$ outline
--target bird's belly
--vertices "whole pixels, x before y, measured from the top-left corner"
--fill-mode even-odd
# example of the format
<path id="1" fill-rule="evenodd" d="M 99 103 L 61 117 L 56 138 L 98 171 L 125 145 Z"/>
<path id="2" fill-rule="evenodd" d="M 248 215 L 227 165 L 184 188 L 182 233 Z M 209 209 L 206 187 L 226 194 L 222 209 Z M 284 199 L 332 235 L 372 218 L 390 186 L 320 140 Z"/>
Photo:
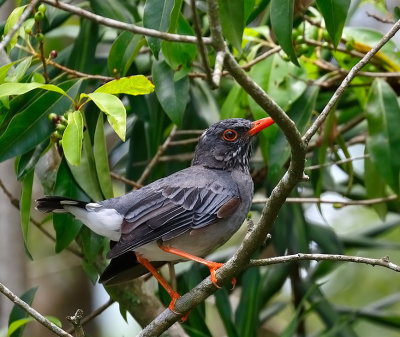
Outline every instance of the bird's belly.
<path id="1" fill-rule="evenodd" d="M 163 242 L 164 246 L 169 246 L 199 257 L 204 257 L 209 254 L 222 245 L 237 231 L 245 219 L 241 217 L 235 219 L 229 218 L 199 229 L 194 229 L 174 238 Z M 135 249 L 136 252 L 142 255 L 149 261 L 183 261 L 185 258 L 163 251 L 156 242 L 152 242 Z"/>

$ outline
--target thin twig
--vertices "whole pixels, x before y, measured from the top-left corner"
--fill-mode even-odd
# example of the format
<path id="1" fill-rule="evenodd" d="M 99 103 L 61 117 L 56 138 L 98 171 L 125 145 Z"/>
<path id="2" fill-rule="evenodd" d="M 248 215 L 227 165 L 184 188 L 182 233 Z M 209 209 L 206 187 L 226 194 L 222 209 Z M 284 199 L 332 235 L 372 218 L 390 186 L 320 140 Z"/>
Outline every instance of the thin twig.
<path id="1" fill-rule="evenodd" d="M 177 130 L 175 134 L 178 135 L 194 135 L 192 134 L 200 135 L 205 131 L 203 130 Z"/>
<path id="2" fill-rule="evenodd" d="M 85 335 L 85 333 L 83 329 L 81 321 L 84 315 L 83 310 L 79 308 L 73 316 L 67 316 L 66 318 L 73 326 L 73 328 L 72 329 L 75 337 L 84 337 Z"/>
<path id="3" fill-rule="evenodd" d="M 202 34 L 199 21 L 198 14 L 197 15 L 195 0 L 191 0 L 191 3 L 190 1 L 192 11 L 193 23 L 195 33 L 197 40 L 197 44 L 200 55 L 201 62 L 202 62 L 206 77 L 208 83 L 212 89 L 215 89 L 215 84 L 213 80 L 211 70 L 209 66 L 208 61 L 206 50 L 206 48 L 203 42 Z"/>
<path id="4" fill-rule="evenodd" d="M 330 199 L 301 197 L 295 198 L 288 198 L 285 200 L 289 203 L 315 203 L 328 204 L 332 204 L 340 206 L 361 205 L 366 206 L 378 204 L 396 200 L 398 199 L 398 195 L 389 195 L 391 196 L 376 198 L 360 200 L 334 200 Z M 253 200 L 253 204 L 263 204 L 269 201 L 269 198 L 258 198 Z"/>
<path id="5" fill-rule="evenodd" d="M 327 261 L 350 262 L 370 265 L 373 266 L 380 266 L 400 273 L 400 265 L 390 262 L 389 257 L 384 257 L 379 259 L 356 256 L 351 256 L 335 254 L 308 254 L 298 253 L 298 254 L 276 257 L 268 258 L 264 259 L 250 260 L 248 267 L 266 266 L 269 265 L 285 263 L 304 260 L 311 261 Z"/>
<path id="6" fill-rule="evenodd" d="M 1 283 L 0 284 L 0 292 L 4 294 L 7 297 L 14 303 L 26 312 L 38 322 L 53 332 L 57 335 L 63 337 L 74 337 L 50 321 L 17 296 Z"/>
<path id="7" fill-rule="evenodd" d="M 55 7 L 69 12 L 106 26 L 114 28 L 132 32 L 136 34 L 140 34 L 145 36 L 149 36 L 173 42 L 182 42 L 196 44 L 198 43 L 196 36 L 174 34 L 163 32 L 153 29 L 146 28 L 131 24 L 126 23 L 109 18 L 104 17 L 67 3 L 54 0 L 43 0 L 41 1 Z M 211 39 L 204 36 L 203 41 L 204 44 L 211 44 Z"/>
<path id="8" fill-rule="evenodd" d="M 373 48 L 369 50 L 365 56 L 352 68 L 335 92 L 330 100 L 321 113 L 311 126 L 306 132 L 303 137 L 304 142 L 308 143 L 312 137 L 318 130 L 321 126 L 329 114 L 336 105 L 338 101 L 347 87 L 356 75 L 373 57 L 382 47 L 386 43 L 393 37 L 400 28 L 400 20 L 398 20 L 393 26 L 382 38 Z"/>
<path id="9" fill-rule="evenodd" d="M 64 72 L 74 76 L 75 77 L 91 79 L 99 80 L 102 81 L 106 82 L 116 79 L 108 76 L 87 74 L 64 66 L 52 60 L 48 59 L 47 58 L 47 63 L 52 66 L 61 70 Z"/>
<path id="10" fill-rule="evenodd" d="M 323 70 L 334 71 L 340 72 L 341 74 L 346 75 L 350 72 L 349 71 L 343 68 L 338 67 L 333 64 L 320 59 L 316 60 L 309 59 L 305 59 L 306 61 L 314 64 Z M 400 77 L 400 72 L 375 72 L 359 71 L 356 76 L 361 76 L 375 78 L 396 78 Z"/>
<path id="11" fill-rule="evenodd" d="M 177 161 L 181 162 L 190 161 L 193 159 L 194 155 L 193 151 L 189 153 L 183 153 L 176 155 L 168 155 L 162 156 L 159 158 L 159 162 L 164 162 Z"/>
<path id="12" fill-rule="evenodd" d="M 367 11 L 367 16 L 371 17 L 380 22 L 387 24 L 393 24 L 394 22 L 393 20 L 389 18 L 385 18 L 381 17 L 374 13 Z"/>
<path id="13" fill-rule="evenodd" d="M 143 185 L 136 182 L 132 180 L 126 178 L 114 172 L 110 172 L 111 177 L 117 180 L 121 181 L 126 184 L 138 189 L 142 187 L 143 187 Z"/>
<path id="14" fill-rule="evenodd" d="M 281 47 L 280 46 L 276 46 L 264 53 L 253 59 L 253 60 L 242 66 L 242 69 L 247 71 L 251 69 L 254 65 L 260 62 L 270 56 L 280 51 L 281 49 Z"/>
<path id="15" fill-rule="evenodd" d="M 0 50 L 5 48 L 11 40 L 14 35 L 22 25 L 31 13 L 35 7 L 39 0 L 32 0 L 30 4 L 27 6 L 17 22 L 15 24 L 10 30 L 0 43 Z"/>
<path id="16" fill-rule="evenodd" d="M 364 155 L 355 157 L 347 158 L 337 161 L 329 163 L 327 163 L 319 165 L 312 165 L 305 167 L 305 170 L 309 171 L 313 170 L 317 170 L 323 168 L 332 166 L 337 165 L 345 164 L 346 163 L 364 159 L 369 158 L 369 155 L 367 154 Z"/>
<path id="17" fill-rule="evenodd" d="M 172 146 L 176 146 L 187 145 L 191 144 L 196 143 L 200 140 L 199 139 L 198 137 L 194 138 L 186 139 L 183 140 L 171 141 L 169 145 Z"/>
<path id="18" fill-rule="evenodd" d="M 98 316 L 108 308 L 115 302 L 114 300 L 110 298 L 108 301 L 85 317 L 80 321 L 80 325 L 83 326 L 89 322 L 93 319 Z M 70 328 L 72 329 L 67 330 L 68 333 L 73 333 L 74 331 L 74 327 Z"/>
<path id="19" fill-rule="evenodd" d="M 142 174 L 140 178 L 137 181 L 138 184 L 143 184 L 143 183 L 150 173 L 151 169 L 156 165 L 159 160 L 159 159 L 166 150 L 168 148 L 169 144 L 174 136 L 177 129 L 178 128 L 175 124 L 169 135 L 165 141 L 159 148 L 157 152 L 145 169 Z"/>

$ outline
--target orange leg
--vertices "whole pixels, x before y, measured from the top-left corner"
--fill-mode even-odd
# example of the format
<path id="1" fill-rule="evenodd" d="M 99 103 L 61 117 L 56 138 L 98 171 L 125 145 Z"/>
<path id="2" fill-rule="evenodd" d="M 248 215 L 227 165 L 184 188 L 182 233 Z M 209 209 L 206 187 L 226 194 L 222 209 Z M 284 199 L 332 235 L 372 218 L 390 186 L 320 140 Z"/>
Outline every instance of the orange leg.
<path id="1" fill-rule="evenodd" d="M 180 250 L 172 247 L 163 245 L 164 244 L 159 243 L 159 247 L 166 252 L 180 256 L 207 266 L 209 268 L 211 276 L 211 280 L 214 285 L 218 288 L 221 288 L 217 283 L 216 275 L 215 274 L 216 270 L 223 266 L 223 263 L 212 262 Z M 236 283 L 236 279 L 233 279 L 232 283 L 234 287 Z"/>
<path id="2" fill-rule="evenodd" d="M 169 309 L 175 313 L 180 314 L 175 311 L 175 304 L 177 300 L 180 296 L 167 282 L 150 262 L 140 254 L 136 253 L 136 255 L 138 262 L 142 264 L 157 280 L 169 294 L 171 298 L 171 301 L 169 305 Z M 182 322 L 186 321 L 189 313 L 188 313 L 181 318 L 181 322 Z"/>

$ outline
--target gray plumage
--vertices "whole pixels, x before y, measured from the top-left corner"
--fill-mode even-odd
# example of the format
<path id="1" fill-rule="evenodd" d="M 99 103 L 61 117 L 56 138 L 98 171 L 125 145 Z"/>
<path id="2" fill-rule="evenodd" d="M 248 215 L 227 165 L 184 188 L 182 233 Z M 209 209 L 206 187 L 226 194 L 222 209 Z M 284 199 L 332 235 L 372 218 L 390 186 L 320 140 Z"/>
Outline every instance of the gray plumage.
<path id="1" fill-rule="evenodd" d="M 48 196 L 37 201 L 37 209 L 44 212 L 69 212 L 94 231 L 116 242 L 106 256 L 113 260 L 100 281 L 114 280 L 117 274 L 126 271 L 126 266 L 120 271 L 116 263 L 123 260 L 128 264 L 127 255 L 133 260 L 129 268 L 139 265 L 132 251 L 140 253 L 150 261 L 158 261 L 157 265 L 166 261 L 178 261 L 182 258 L 162 250 L 157 246 L 159 242 L 197 256 L 205 256 L 227 241 L 238 229 L 243 222 L 250 208 L 253 194 L 253 185 L 249 171 L 249 158 L 251 151 L 251 135 L 249 131 L 255 125 L 248 120 L 236 118 L 217 122 L 205 131 L 200 138 L 191 167 L 180 171 L 120 197 L 110 199 L 95 203 L 86 203 L 65 198 Z M 224 134 L 228 129 L 230 137 L 236 133 L 236 138 L 227 140 Z M 139 276 L 140 272 L 134 275 Z"/>

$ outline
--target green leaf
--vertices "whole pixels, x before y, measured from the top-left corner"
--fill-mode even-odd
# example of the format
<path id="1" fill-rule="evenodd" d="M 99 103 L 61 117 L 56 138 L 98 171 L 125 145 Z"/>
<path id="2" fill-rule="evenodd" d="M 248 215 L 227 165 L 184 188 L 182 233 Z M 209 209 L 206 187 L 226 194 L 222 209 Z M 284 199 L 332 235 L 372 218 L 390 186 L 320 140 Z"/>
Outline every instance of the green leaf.
<path id="1" fill-rule="evenodd" d="M 306 90 L 307 86 L 306 82 L 308 78 L 304 68 L 294 66 L 292 63 L 283 61 L 281 57 L 277 54 L 275 54 L 260 62 L 253 66 L 250 72 L 251 78 L 256 81 L 283 110 L 287 110 L 303 93 Z M 249 102 L 250 108 L 255 119 L 265 117 L 265 111 L 250 97 Z"/>
<path id="2" fill-rule="evenodd" d="M 12 12 L 8 18 L 4 27 L 4 35 L 8 35 L 7 34 L 14 26 L 18 21 L 27 5 L 23 5 L 25 6 L 16 7 Z M 17 30 L 17 31 L 12 37 L 8 45 L 7 46 L 7 52 L 9 53 L 13 47 L 14 47 L 17 42 L 19 34 L 19 30 Z"/>
<path id="3" fill-rule="evenodd" d="M 0 162 L 9 158 L 20 155 L 29 151 L 49 137 L 54 130 L 53 124 L 49 121 L 48 117 L 49 113 L 53 112 L 60 115 L 66 112 L 70 106 L 70 101 L 64 96 L 60 96 L 58 93 L 52 92 L 46 92 L 33 101 L 28 104 L 21 112 L 15 111 L 15 115 L 9 123 L 7 128 L 0 136 Z M 61 90 L 68 90 L 69 95 L 75 96 L 81 87 L 82 81 L 69 80 L 59 85 Z M 17 85 L 17 83 L 10 85 Z"/>
<path id="4" fill-rule="evenodd" d="M 376 167 L 372 163 L 370 158 L 364 158 L 364 166 L 365 186 L 367 194 L 367 198 L 371 198 L 369 199 L 384 197 L 386 194 L 386 184 L 380 175 Z M 387 203 L 379 203 L 371 206 L 377 213 L 382 220 L 384 220 L 386 215 L 388 211 L 388 207 Z"/>
<path id="5" fill-rule="evenodd" d="M 14 332 L 18 329 L 22 327 L 28 323 L 35 320 L 31 317 L 27 317 L 29 318 L 23 318 L 15 321 L 10 324 L 8 328 L 7 335 L 8 336 L 12 336 Z"/>
<path id="6" fill-rule="evenodd" d="M 232 309 L 230 303 L 229 295 L 227 289 L 221 289 L 214 294 L 216 301 L 216 305 L 219 313 L 222 320 L 228 337 L 238 337 L 239 335 L 235 325 L 232 319 Z"/>
<path id="7" fill-rule="evenodd" d="M 330 36 L 335 47 L 335 49 L 340 41 L 343 29 L 347 16 L 348 11 L 350 6 L 350 0 L 317 0 L 316 3 L 324 18 L 327 30 Z"/>
<path id="8" fill-rule="evenodd" d="M 105 17 L 114 19 L 123 22 L 133 23 L 133 18 L 131 12 L 127 7 L 126 4 L 129 4 L 129 2 L 121 1 L 112 1 L 94 0 L 90 0 L 90 5 L 95 13 Z"/>
<path id="9" fill-rule="evenodd" d="M 154 62 L 152 70 L 153 80 L 155 84 L 155 89 L 157 97 L 163 109 L 172 121 L 179 126 L 182 124 L 184 113 L 188 99 L 189 93 L 189 83 L 187 77 L 183 78 L 178 81 L 174 82 L 174 72 L 165 61 Z"/>
<path id="10" fill-rule="evenodd" d="M 96 48 L 99 41 L 98 34 L 99 36 L 99 25 L 95 22 L 90 21 L 82 18 L 78 36 L 75 40 L 69 58 L 66 62 L 66 64 L 69 68 L 78 70 L 87 73 L 91 73 L 96 63 Z"/>
<path id="11" fill-rule="evenodd" d="M 245 1 L 243 0 L 237 0 L 233 1 L 225 0 L 218 0 L 219 10 L 223 34 L 226 38 L 238 51 L 242 51 L 241 45 L 245 21 L 244 17 Z"/>
<path id="12" fill-rule="evenodd" d="M 145 76 L 141 75 L 136 75 L 134 76 L 125 77 L 111 81 L 105 84 L 94 91 L 96 93 L 104 93 L 116 95 L 117 94 L 140 95 L 148 94 L 154 91 L 154 86 Z"/>
<path id="13" fill-rule="evenodd" d="M 17 305 L 14 305 L 12 310 L 10 314 L 8 323 L 9 329 L 13 323 L 22 319 L 27 319 L 28 315 L 28 313 Z M 38 287 L 33 287 L 20 296 L 21 299 L 29 305 L 33 304 L 32 303 Z M 10 333 L 9 331 L 8 336 L 13 337 L 20 337 L 23 335 L 24 325 L 20 325 L 16 330 Z"/>
<path id="14" fill-rule="evenodd" d="M 29 68 L 31 64 L 32 60 L 32 56 L 30 56 L 21 61 L 10 73 L 5 79 L 8 82 L 19 82 L 25 74 L 26 72 Z"/>
<path id="15" fill-rule="evenodd" d="M 60 252 L 68 246 L 77 235 L 82 227 L 82 223 L 79 221 L 74 219 L 72 215 L 68 214 L 53 214 L 53 223 L 56 234 L 56 241 L 55 252 Z M 54 195 L 70 197 L 78 200 L 89 201 L 89 199 L 76 183 L 69 169 L 65 159 L 63 159 L 59 167 L 54 188 Z"/>
<path id="16" fill-rule="evenodd" d="M 35 319 L 31 317 L 27 317 L 29 318 L 23 318 L 15 321 L 10 324 L 8 328 L 7 336 L 14 337 L 12 336 L 16 336 L 16 334 L 14 334 L 17 330 L 23 327 L 28 323 L 34 321 L 35 321 Z M 45 316 L 48 320 L 60 327 L 62 326 L 61 322 L 58 318 L 51 316 Z"/>
<path id="17" fill-rule="evenodd" d="M 77 166 L 80 164 L 81 158 L 82 147 L 83 131 L 83 120 L 81 112 L 79 110 L 68 113 L 68 124 L 64 132 L 62 139 L 62 145 L 65 157 L 70 164 Z"/>
<path id="18" fill-rule="evenodd" d="M 309 86 L 305 91 L 292 105 L 287 112 L 289 116 L 295 123 L 300 132 L 303 133 L 310 122 L 319 92 L 319 86 Z M 269 174 L 273 182 L 281 178 L 280 177 L 283 166 L 290 156 L 290 148 L 285 136 L 281 130 L 279 130 L 275 138 L 269 131 L 268 134 L 269 148 L 268 159 L 264 156 L 264 160 L 268 160 L 269 168 Z"/>
<path id="19" fill-rule="evenodd" d="M 260 306 L 260 298 L 259 294 L 261 277 L 260 276 L 260 268 L 251 268 L 244 272 L 242 279 L 242 291 L 238 307 L 235 314 L 235 319 L 237 331 L 239 336 L 256 336 L 257 332 Z"/>
<path id="20" fill-rule="evenodd" d="M 27 247 L 28 232 L 30 220 L 30 213 L 32 198 L 32 189 L 33 183 L 34 171 L 32 170 L 27 174 L 23 180 L 22 185 L 22 190 L 20 204 L 21 225 L 22 229 L 23 237 L 26 249 L 28 249 Z"/>
<path id="21" fill-rule="evenodd" d="M 115 96 L 114 95 L 102 92 L 96 92 L 88 94 L 81 94 L 81 98 L 84 97 L 89 97 L 97 106 L 100 110 L 104 112 L 107 116 L 108 121 L 114 130 L 123 141 L 125 141 L 126 131 L 126 111 L 124 106 L 120 99 Z"/>
<path id="22" fill-rule="evenodd" d="M 14 95 L 21 95 L 38 88 L 44 89 L 44 90 L 56 92 L 65 96 L 69 98 L 73 103 L 73 100 L 64 90 L 57 86 L 50 84 L 46 84 L 31 82 L 33 83 L 5 83 L 0 85 L 0 97 Z"/>
<path id="23" fill-rule="evenodd" d="M 366 108 L 366 113 L 368 124 L 367 150 L 370 156 L 371 161 L 380 175 L 391 188 L 397 193 L 399 193 L 400 154 L 399 150 L 400 146 L 400 108 L 397 99 L 397 95 L 390 86 L 384 80 L 375 79 L 371 88 Z"/>
<path id="24" fill-rule="evenodd" d="M 19 62 L 21 60 L 18 60 L 13 62 L 3 65 L 5 66 L 0 67 L 0 84 L 3 83 L 9 71 L 13 66 L 15 64 Z"/>
<path id="25" fill-rule="evenodd" d="M 89 197 L 93 200 L 98 201 L 103 200 L 103 195 L 99 183 L 96 171 L 95 161 L 92 149 L 91 140 L 87 129 L 83 134 L 83 147 L 82 151 L 81 162 L 79 166 L 68 165 L 75 180 L 78 184 Z"/>
<path id="26" fill-rule="evenodd" d="M 163 54 L 166 60 L 170 67 L 179 72 L 174 76 L 175 80 L 178 80 L 187 74 L 191 70 L 191 66 L 195 58 L 196 58 L 197 50 L 196 46 L 192 44 L 163 41 L 161 46 Z M 177 31 L 179 34 L 186 35 L 194 35 L 192 28 L 184 18 L 183 16 L 179 16 Z"/>
<path id="27" fill-rule="evenodd" d="M 163 32 L 167 32 L 169 28 L 170 24 L 170 19 L 172 11 L 174 7 L 174 0 L 166 0 L 162 1 L 156 0 L 146 0 L 143 17 L 143 27 L 154 29 Z M 159 39 L 152 37 L 146 37 L 147 42 L 152 52 L 157 60 L 160 49 L 161 43 Z"/>
<path id="28" fill-rule="evenodd" d="M 128 31 L 123 31 L 117 38 L 113 43 L 108 57 L 108 70 L 110 75 L 113 76 L 117 75 L 121 76 L 125 76 L 139 52 L 141 48 L 145 45 L 146 41 L 143 36 L 134 34 Z"/>
<path id="29" fill-rule="evenodd" d="M 290 59 L 295 65 L 299 66 L 295 50 L 294 49 L 292 41 L 293 16 L 294 4 L 294 0 L 288 0 L 284 1 L 280 0 L 271 0 L 270 17 L 273 30 L 280 45 L 285 52 L 290 58 Z"/>
<path id="30" fill-rule="evenodd" d="M 113 198 L 113 189 L 110 174 L 106 144 L 106 142 L 104 134 L 103 115 L 104 114 L 100 113 L 96 127 L 94 138 L 94 142 L 93 151 L 96 169 L 97 174 L 102 192 L 105 199 Z"/>
<path id="31" fill-rule="evenodd" d="M 47 148 L 49 145 L 49 140 L 45 140 L 35 148 L 32 150 L 26 153 L 21 156 L 19 162 L 18 160 L 17 173 L 17 178 L 18 180 L 22 180 L 29 172 L 33 170 L 35 166 L 41 157 L 43 153 Z"/>

